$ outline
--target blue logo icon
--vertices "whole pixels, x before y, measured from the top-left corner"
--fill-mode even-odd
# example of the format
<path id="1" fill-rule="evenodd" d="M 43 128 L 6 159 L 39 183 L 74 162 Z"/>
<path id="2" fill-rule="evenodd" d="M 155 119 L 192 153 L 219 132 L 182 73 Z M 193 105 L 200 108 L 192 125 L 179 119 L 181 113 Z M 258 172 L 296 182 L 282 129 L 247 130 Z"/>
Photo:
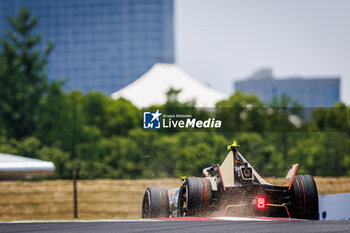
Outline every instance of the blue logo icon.
<path id="1" fill-rule="evenodd" d="M 143 128 L 146 129 L 160 129 L 161 127 L 161 114 L 158 109 L 156 112 L 143 112 Z"/>

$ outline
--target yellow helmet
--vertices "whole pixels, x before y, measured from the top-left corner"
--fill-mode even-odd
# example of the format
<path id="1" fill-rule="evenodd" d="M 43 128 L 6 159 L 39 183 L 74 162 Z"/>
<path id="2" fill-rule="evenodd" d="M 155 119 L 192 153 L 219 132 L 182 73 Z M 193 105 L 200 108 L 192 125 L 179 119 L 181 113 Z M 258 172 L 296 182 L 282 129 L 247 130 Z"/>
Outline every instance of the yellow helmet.
<path id="1" fill-rule="evenodd" d="M 236 141 L 232 141 L 234 142 L 230 145 L 226 147 L 228 148 L 226 149 L 231 150 L 232 147 L 239 147 L 239 146 Z"/>

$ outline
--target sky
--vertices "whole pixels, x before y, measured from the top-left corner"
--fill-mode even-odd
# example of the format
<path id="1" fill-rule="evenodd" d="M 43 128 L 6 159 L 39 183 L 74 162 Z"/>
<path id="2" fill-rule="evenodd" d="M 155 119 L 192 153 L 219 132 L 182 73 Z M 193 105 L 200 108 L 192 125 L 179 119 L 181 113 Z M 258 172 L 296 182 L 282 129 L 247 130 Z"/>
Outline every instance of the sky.
<path id="1" fill-rule="evenodd" d="M 175 0 L 175 50 L 176 62 L 184 71 L 203 82 L 216 89 L 229 94 L 233 93 L 233 82 L 250 76 L 254 71 L 267 67 L 272 68 L 275 76 L 281 78 L 285 78 L 289 76 L 332 76 L 337 75 L 341 77 L 340 100 L 350 105 L 350 75 L 350 0 L 216 0 Z"/>

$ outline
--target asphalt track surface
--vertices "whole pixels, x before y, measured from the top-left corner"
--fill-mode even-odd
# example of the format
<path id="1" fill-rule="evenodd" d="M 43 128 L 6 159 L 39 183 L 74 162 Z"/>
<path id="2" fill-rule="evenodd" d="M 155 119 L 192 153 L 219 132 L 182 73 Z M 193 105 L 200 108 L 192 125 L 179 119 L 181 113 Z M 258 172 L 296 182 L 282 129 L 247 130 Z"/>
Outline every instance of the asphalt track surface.
<path id="1" fill-rule="evenodd" d="M 80 233 L 105 233 L 120 232 L 124 233 L 145 232 L 149 233 L 154 232 L 184 232 L 189 233 L 198 232 L 202 233 L 211 232 L 209 233 L 218 232 L 274 232 L 278 233 L 283 232 L 350 232 L 350 221 L 270 221 L 105 221 L 107 222 L 100 221 L 96 222 L 87 221 L 83 222 L 42 222 L 20 223 L 0 223 L 0 232 L 13 233 L 39 232 L 52 233 L 65 233 L 69 232 Z"/>

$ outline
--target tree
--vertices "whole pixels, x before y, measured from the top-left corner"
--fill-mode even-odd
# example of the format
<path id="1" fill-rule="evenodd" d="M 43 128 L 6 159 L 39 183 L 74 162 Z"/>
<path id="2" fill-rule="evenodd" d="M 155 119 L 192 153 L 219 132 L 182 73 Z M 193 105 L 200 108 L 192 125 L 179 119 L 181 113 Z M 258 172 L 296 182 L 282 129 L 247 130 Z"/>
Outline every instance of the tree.
<path id="1" fill-rule="evenodd" d="M 346 131 L 347 127 L 347 106 L 343 103 L 339 102 L 335 104 L 334 104 L 333 108 L 318 108 L 313 111 L 310 126 L 310 131 L 332 131 L 336 132 L 341 131 Z"/>
<path id="2" fill-rule="evenodd" d="M 90 137 L 89 135 L 85 135 L 84 129 L 88 129 L 88 126 L 84 127 L 86 122 L 85 117 L 86 117 L 83 112 L 83 101 L 84 95 L 80 91 L 74 90 L 66 95 L 67 107 L 65 110 L 67 120 L 63 126 L 62 124 L 62 130 L 66 133 L 62 139 L 62 146 L 63 144 L 62 150 L 70 152 L 73 158 L 76 157 L 76 145 L 85 140 L 86 137 Z"/>
<path id="3" fill-rule="evenodd" d="M 87 124 L 95 126 L 100 129 L 104 136 L 110 137 L 112 135 L 126 135 L 129 130 L 134 127 L 141 124 L 139 119 L 140 113 L 138 109 L 130 102 L 123 98 L 115 100 L 98 92 L 91 92 L 84 96 L 83 105 L 83 109 Z"/>
<path id="4" fill-rule="evenodd" d="M 239 92 L 235 92 L 229 99 L 221 101 L 216 104 L 216 119 L 223 120 L 226 130 L 237 132 L 262 132 L 265 127 L 265 119 L 266 113 L 263 102 L 254 94 L 246 94 Z"/>
<path id="5" fill-rule="evenodd" d="M 28 8 L 21 8 L 18 17 L 13 17 L 9 16 L 8 21 L 12 29 L 7 31 L 7 37 L 1 39 L 1 43 L 2 47 L 0 53 L 0 115 L 8 137 L 13 137 L 18 139 L 33 133 L 36 126 L 36 117 L 39 101 L 46 89 L 46 74 L 44 70 L 47 62 L 47 58 L 54 46 L 51 42 L 47 44 L 43 52 L 36 49 L 41 39 L 40 34 L 33 34 L 32 31 L 38 23 L 38 19 L 31 16 Z"/>
<path id="6" fill-rule="evenodd" d="M 165 109 L 179 108 L 194 108 L 195 104 L 195 99 L 185 102 L 180 102 L 178 99 L 178 97 L 182 90 L 180 89 L 174 89 L 172 86 L 166 93 L 167 100 L 165 104 L 164 105 Z"/>
<path id="7" fill-rule="evenodd" d="M 287 161 L 289 157 L 289 151 L 294 144 L 297 139 L 298 134 L 292 134 L 292 132 L 296 132 L 298 128 L 290 119 L 293 115 L 301 124 L 301 118 L 299 118 L 302 112 L 302 105 L 296 100 L 294 100 L 286 94 L 283 94 L 277 97 L 273 97 L 272 102 L 269 106 L 268 115 L 266 119 L 267 130 L 271 132 L 276 132 L 270 136 L 274 138 L 272 142 L 276 145 L 277 152 L 281 153 L 284 156 L 280 163 L 277 156 L 275 156 L 276 160 L 276 164 L 283 164 L 283 161 Z"/>
<path id="8" fill-rule="evenodd" d="M 47 94 L 41 101 L 39 109 L 38 120 L 36 134 L 39 139 L 46 145 L 51 145 L 55 144 L 62 147 L 62 140 L 65 136 L 67 132 L 65 125 L 68 121 L 68 115 L 66 110 L 68 109 L 67 103 L 66 96 L 61 87 L 63 82 L 52 82 L 48 88 Z"/>
<path id="9" fill-rule="evenodd" d="M 303 106 L 296 100 L 294 100 L 286 94 L 282 94 L 282 95 L 277 97 L 273 97 L 272 102 L 269 106 L 269 117 L 265 119 L 267 119 L 267 126 L 269 131 L 278 132 L 289 132 L 297 130 L 295 123 L 290 120 L 292 116 L 297 117 L 301 122 L 301 118 L 303 111 Z"/>

